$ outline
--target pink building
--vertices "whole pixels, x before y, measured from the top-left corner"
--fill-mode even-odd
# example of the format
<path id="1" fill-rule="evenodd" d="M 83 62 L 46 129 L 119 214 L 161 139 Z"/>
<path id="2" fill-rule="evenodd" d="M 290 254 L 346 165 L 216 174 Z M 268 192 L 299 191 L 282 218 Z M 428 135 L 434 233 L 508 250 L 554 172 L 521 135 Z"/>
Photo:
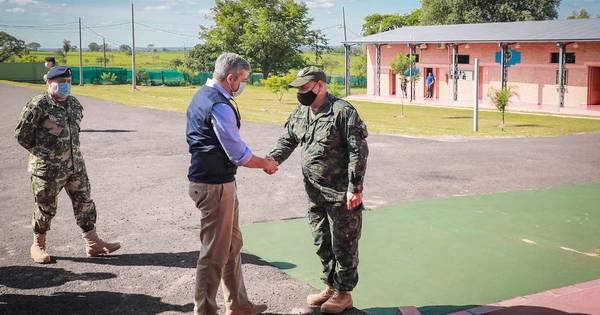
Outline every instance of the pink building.
<path id="1" fill-rule="evenodd" d="M 405 27 L 357 39 L 345 44 L 365 44 L 368 57 L 368 95 L 378 97 L 402 97 L 400 76 L 390 69 L 390 64 L 397 54 L 415 55 L 416 61 L 414 67 L 419 74 L 416 82 L 407 86 L 407 98 L 423 102 L 426 95 L 425 77 L 431 72 L 435 79 L 431 101 L 450 104 L 473 103 L 475 95 L 474 69 L 475 58 L 479 59 L 479 78 L 477 86 L 479 97 L 484 103 L 489 101 L 487 94 L 491 86 L 498 88 L 504 85 L 516 87 L 518 96 L 515 100 L 519 105 L 550 108 L 600 109 L 600 19 L 562 20 L 474 24 Z"/>

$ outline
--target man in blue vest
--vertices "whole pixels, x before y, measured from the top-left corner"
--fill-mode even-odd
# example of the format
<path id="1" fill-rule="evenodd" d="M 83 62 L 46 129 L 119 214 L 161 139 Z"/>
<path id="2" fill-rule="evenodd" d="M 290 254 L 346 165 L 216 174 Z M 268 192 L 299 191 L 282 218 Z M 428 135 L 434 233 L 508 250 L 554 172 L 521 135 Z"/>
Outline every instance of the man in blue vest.
<path id="1" fill-rule="evenodd" d="M 187 110 L 187 127 L 186 131 L 191 159 L 188 176 L 190 196 L 201 213 L 200 228 L 201 249 L 197 264 L 194 314 L 207 315 L 217 314 L 216 296 L 219 285 L 222 280 L 227 315 L 251 315 L 263 313 L 268 308 L 264 305 L 255 305 L 249 302 L 242 274 L 240 253 L 242 246 L 242 237 L 238 220 L 238 204 L 235 177 L 238 166 L 261 169 L 270 174 L 277 172 L 278 164 L 274 160 L 260 158 L 254 155 L 240 137 L 240 114 L 232 104 L 233 99 L 241 94 L 245 86 L 250 70 L 249 63 L 240 56 L 233 53 L 223 53 L 216 60 L 213 76 L 194 96 Z"/>

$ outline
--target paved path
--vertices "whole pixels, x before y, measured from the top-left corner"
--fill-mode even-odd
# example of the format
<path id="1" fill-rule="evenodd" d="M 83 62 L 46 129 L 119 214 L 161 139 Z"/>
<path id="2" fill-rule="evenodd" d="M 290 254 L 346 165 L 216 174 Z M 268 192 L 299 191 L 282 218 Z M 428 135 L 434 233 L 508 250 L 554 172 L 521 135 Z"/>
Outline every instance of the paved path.
<path id="1" fill-rule="evenodd" d="M 81 140 L 98 212 L 98 230 L 105 238 L 122 240 L 124 246 L 119 255 L 109 259 L 83 259 L 83 248 L 66 193 L 60 196 L 58 214 L 48 235 L 49 251 L 57 257 L 56 264 L 44 267 L 32 264 L 28 256 L 32 200 L 26 165 L 26 151 L 19 147 L 13 137 L 13 130 L 22 107 L 37 91 L 0 84 L 0 214 L 0 285 L 0 308 L 6 299 L 28 305 L 40 302 L 56 305 L 69 304 L 76 292 L 97 302 L 91 305 L 107 313 L 151 313 L 168 310 L 189 312 L 198 244 L 198 215 L 187 195 L 186 171 L 189 158 L 184 136 L 185 114 L 130 107 L 85 97 L 80 98 L 85 109 Z M 365 195 L 368 209 L 395 203 L 441 196 L 465 195 L 529 189 L 600 181 L 600 134 L 554 138 L 468 140 L 464 139 L 425 139 L 378 135 L 370 135 L 370 155 Z M 295 153 L 281 168 L 279 173 L 271 177 L 255 170 L 241 169 L 237 178 L 241 205 L 241 223 L 248 223 L 304 216 L 304 197 L 299 162 L 299 153 Z M 246 255 L 244 269 L 250 295 L 256 301 L 268 302 L 271 311 L 283 314 L 303 303 L 305 294 L 314 290 L 267 265 L 258 258 Z M 267 154 L 280 131 L 280 126 L 243 123 L 242 135 L 256 154 Z"/>

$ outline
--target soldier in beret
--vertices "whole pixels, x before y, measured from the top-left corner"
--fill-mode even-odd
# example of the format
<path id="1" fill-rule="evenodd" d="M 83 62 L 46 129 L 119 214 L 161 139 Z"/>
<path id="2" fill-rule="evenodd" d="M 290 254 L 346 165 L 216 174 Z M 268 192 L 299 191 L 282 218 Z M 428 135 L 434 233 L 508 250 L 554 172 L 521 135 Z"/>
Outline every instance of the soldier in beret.
<path id="1" fill-rule="evenodd" d="M 31 99 L 24 108 L 15 131 L 15 136 L 20 145 L 29 151 L 28 170 L 31 174 L 31 183 L 35 202 L 32 221 L 33 233 L 33 243 L 30 249 L 31 258 L 38 263 L 50 263 L 50 257 L 46 250 L 46 232 L 50 229 L 51 221 L 57 211 L 57 197 L 61 190 L 65 189 L 72 202 L 76 221 L 82 230 L 86 253 L 90 257 L 111 253 L 120 248 L 120 243 L 108 243 L 99 238 L 95 230 L 96 214 L 95 204 L 90 195 L 90 185 L 80 147 L 79 135 L 83 109 L 78 100 L 71 95 L 71 70 L 64 66 L 57 66 L 50 69 L 47 75 L 47 91 Z"/>

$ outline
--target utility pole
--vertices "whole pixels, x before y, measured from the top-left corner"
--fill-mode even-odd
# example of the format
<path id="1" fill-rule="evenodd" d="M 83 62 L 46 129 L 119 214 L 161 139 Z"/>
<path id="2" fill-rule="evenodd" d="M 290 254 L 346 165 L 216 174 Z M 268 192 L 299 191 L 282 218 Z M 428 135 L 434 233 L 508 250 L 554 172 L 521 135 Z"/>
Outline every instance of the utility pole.
<path id="1" fill-rule="evenodd" d="M 345 14 L 345 9 L 346 8 L 342 7 L 343 13 L 343 19 L 344 41 L 344 50 L 345 56 L 344 60 L 345 64 L 345 74 L 344 78 L 345 84 L 345 95 L 348 96 L 350 95 L 350 75 L 351 77 L 350 70 L 350 45 L 346 43 L 347 39 L 346 23 Z"/>
<path id="2" fill-rule="evenodd" d="M 106 47 L 105 38 L 103 38 L 103 63 L 105 69 L 106 67 Z"/>
<path id="3" fill-rule="evenodd" d="M 80 61 L 79 74 L 79 85 L 82 86 L 84 85 L 83 78 L 83 67 L 82 48 L 82 40 L 81 23 L 81 19 L 79 16 L 79 57 Z"/>
<path id="4" fill-rule="evenodd" d="M 132 41 L 132 65 L 131 69 L 132 73 L 132 91 L 136 91 L 136 70 L 135 53 L 136 49 L 135 48 L 135 44 L 134 15 L 134 5 L 132 1 L 131 6 L 131 21 Z"/>

